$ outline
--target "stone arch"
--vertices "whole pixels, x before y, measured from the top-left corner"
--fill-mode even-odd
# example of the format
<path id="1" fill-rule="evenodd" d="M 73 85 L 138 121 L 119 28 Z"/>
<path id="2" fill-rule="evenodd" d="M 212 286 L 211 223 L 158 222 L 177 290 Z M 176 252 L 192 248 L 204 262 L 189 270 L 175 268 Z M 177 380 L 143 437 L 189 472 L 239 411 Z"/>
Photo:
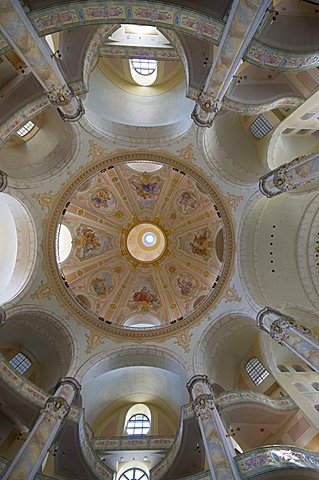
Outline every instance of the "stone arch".
<path id="1" fill-rule="evenodd" d="M 14 135 L 2 146 L 0 153 L 0 161 L 2 168 L 7 174 L 9 179 L 8 182 L 10 186 L 20 188 L 25 187 L 29 188 L 38 186 L 49 180 L 53 176 L 62 173 L 72 161 L 79 151 L 80 143 L 80 128 L 74 124 L 64 122 L 54 108 L 50 108 L 43 111 L 34 117 L 30 116 L 37 127 L 38 131 L 31 139 L 26 142 Z"/>
<path id="2" fill-rule="evenodd" d="M 0 204 L 2 232 L 1 239 L 1 262 L 0 276 L 1 280 L 0 297 L 0 304 L 5 304 L 13 300 L 20 294 L 25 291 L 26 286 L 29 284 L 35 267 L 36 259 L 37 244 L 36 229 L 31 214 L 23 203 L 15 197 L 5 193 L 0 193 Z"/>
<path id="3" fill-rule="evenodd" d="M 243 358 L 251 352 L 260 332 L 256 326 L 255 321 L 250 315 L 240 311 L 225 315 L 221 315 L 203 331 L 198 343 L 197 351 L 194 357 L 193 369 L 197 373 L 206 374 L 213 383 L 226 390 L 232 389 L 237 372 L 238 365 Z M 245 341 L 241 341 L 240 337 L 245 338 Z M 232 355 L 227 354 L 232 350 Z M 243 351 L 243 345 L 246 345 Z"/>
<path id="4" fill-rule="evenodd" d="M 18 344 L 30 351 L 37 361 L 40 367 L 40 373 L 39 386 L 47 391 L 54 387 L 57 381 L 64 376 L 73 376 L 78 362 L 79 354 L 79 344 L 72 333 L 62 320 L 56 315 L 38 306 L 30 305 L 21 305 L 12 307 L 7 310 L 7 317 L 5 326 L 1 329 L 1 344 L 12 343 Z"/>
<path id="5" fill-rule="evenodd" d="M 186 383 L 190 376 L 188 369 L 175 354 L 153 346 L 143 347 L 141 345 L 128 348 L 121 348 L 109 353 L 101 353 L 93 357 L 80 368 L 76 376 L 82 385 L 82 391 L 83 405 L 86 410 L 88 423 L 93 424 L 102 412 L 117 401 L 144 403 L 160 401 L 169 406 L 178 418 L 180 411 L 180 407 L 188 401 L 188 393 L 186 387 Z"/>
<path id="6" fill-rule="evenodd" d="M 319 283 L 316 271 L 316 243 L 319 232 L 319 216 L 318 211 L 319 197 L 316 191 L 292 196 L 287 193 L 270 200 L 265 197 L 258 199 L 259 194 L 254 197 L 255 203 L 251 202 L 247 209 L 240 228 L 240 268 L 248 293 L 256 305 L 269 305 L 282 311 L 283 305 L 297 304 L 304 309 L 311 310 L 318 303 Z"/>
<path id="7" fill-rule="evenodd" d="M 187 381 L 192 375 L 191 367 L 185 361 L 185 359 L 167 349 L 150 346 L 145 347 L 137 346 L 123 349 L 122 347 L 109 353 L 101 352 L 95 355 L 85 362 L 78 370 L 75 376 L 81 384 L 91 375 L 95 377 L 101 373 L 105 373 L 126 366 L 152 366 L 158 368 L 165 369 L 177 375 L 185 377 Z"/>

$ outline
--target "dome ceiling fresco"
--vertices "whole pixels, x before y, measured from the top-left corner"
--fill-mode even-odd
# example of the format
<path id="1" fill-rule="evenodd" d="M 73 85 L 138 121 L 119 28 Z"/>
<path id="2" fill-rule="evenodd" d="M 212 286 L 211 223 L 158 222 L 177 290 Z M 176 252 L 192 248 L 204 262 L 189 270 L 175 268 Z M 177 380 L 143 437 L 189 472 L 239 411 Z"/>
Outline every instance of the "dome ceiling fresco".
<path id="1" fill-rule="evenodd" d="M 222 273 L 224 242 L 223 222 L 212 197 L 190 176 L 171 167 L 144 163 L 122 164 L 102 170 L 81 184 L 70 198 L 60 223 L 70 231 L 70 236 L 62 236 L 71 240 L 70 252 L 67 258 L 59 264 L 62 276 L 75 300 L 89 313 L 105 322 L 124 326 L 167 325 L 191 314 L 213 294 L 214 288 Z"/>

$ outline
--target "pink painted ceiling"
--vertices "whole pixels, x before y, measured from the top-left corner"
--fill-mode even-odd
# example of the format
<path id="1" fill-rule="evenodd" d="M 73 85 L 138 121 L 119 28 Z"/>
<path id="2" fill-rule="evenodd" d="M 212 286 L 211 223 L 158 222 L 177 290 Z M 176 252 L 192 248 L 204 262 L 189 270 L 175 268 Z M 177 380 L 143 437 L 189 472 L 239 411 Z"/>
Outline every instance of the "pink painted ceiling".
<path id="1" fill-rule="evenodd" d="M 71 293 L 81 306 L 94 315 L 121 326 L 134 315 L 157 318 L 162 326 L 189 315 L 207 299 L 222 270 L 223 242 L 223 223 L 214 206 L 214 200 L 190 177 L 167 166 L 153 172 L 141 172 L 132 169 L 125 164 L 121 164 L 96 175 L 82 184 L 73 195 L 61 222 L 68 227 L 72 236 L 72 247 L 70 255 L 60 266 Z M 150 222 L 159 226 L 165 233 L 167 245 L 163 255 L 156 262 L 146 263 L 138 262 L 129 253 L 126 246 L 126 237 L 133 226 L 142 222 Z"/>

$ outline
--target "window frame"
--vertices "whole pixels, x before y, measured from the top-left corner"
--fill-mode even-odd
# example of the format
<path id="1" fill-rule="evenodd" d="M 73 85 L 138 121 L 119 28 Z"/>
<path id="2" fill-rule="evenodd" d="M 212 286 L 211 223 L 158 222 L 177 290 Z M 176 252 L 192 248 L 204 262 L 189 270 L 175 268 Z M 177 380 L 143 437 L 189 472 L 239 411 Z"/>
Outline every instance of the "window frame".
<path id="1" fill-rule="evenodd" d="M 125 431 L 127 435 L 132 436 L 137 436 L 139 435 L 144 436 L 148 434 L 151 428 L 151 422 L 148 416 L 143 413 L 135 413 L 128 419 L 126 424 Z M 135 430 L 139 430 L 138 431 L 142 430 L 142 432 L 140 432 L 136 433 Z M 133 422 L 133 426 L 130 426 L 130 422 Z M 128 431 L 129 429 L 134 431 L 130 432 Z M 137 418 L 137 419 L 134 417 L 143 417 L 141 418 Z M 144 430 L 148 430 L 146 431 L 144 433 Z M 141 424 L 141 426 L 138 425 Z M 146 426 L 143 425 L 146 424 Z"/>
<path id="2" fill-rule="evenodd" d="M 258 359 L 257 357 L 252 357 L 251 359 L 246 362 L 244 368 L 246 373 L 249 377 L 252 382 L 257 386 L 261 384 L 270 374 L 270 373 Z"/>
<path id="3" fill-rule="evenodd" d="M 16 133 L 17 136 L 22 139 L 31 133 L 33 129 L 34 129 L 36 125 L 30 120 L 29 120 L 17 130 Z"/>
<path id="4" fill-rule="evenodd" d="M 121 474 L 118 480 L 149 480 L 149 476 L 145 471 L 138 467 L 132 467 L 128 469 Z M 130 477 L 126 476 L 127 471 L 128 472 L 133 472 L 133 477 Z M 140 472 L 144 474 L 143 475 L 139 477 L 136 477 L 136 472 Z"/>
<path id="5" fill-rule="evenodd" d="M 157 62 L 155 59 L 143 58 L 136 57 L 131 59 L 131 64 L 136 73 L 145 77 L 152 75 L 157 69 Z M 135 65 L 139 62 L 140 66 Z M 151 68 L 150 65 L 151 65 L 155 66 Z"/>
<path id="6" fill-rule="evenodd" d="M 20 375 L 25 375 L 26 372 L 32 367 L 33 363 L 31 359 L 21 351 L 19 351 L 9 359 L 8 362 Z M 15 360 L 18 359 L 17 361 Z"/>

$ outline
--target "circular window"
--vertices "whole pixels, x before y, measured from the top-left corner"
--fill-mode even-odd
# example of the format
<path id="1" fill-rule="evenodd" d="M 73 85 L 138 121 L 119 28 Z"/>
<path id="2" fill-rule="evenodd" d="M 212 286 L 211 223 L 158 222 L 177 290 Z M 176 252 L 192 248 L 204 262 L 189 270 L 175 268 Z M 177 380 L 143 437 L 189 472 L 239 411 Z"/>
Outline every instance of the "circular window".
<path id="1" fill-rule="evenodd" d="M 143 223 L 137 225 L 132 228 L 127 237 L 127 247 L 130 254 L 136 259 L 143 262 L 152 262 L 159 258 L 164 253 L 166 246 L 166 238 L 162 230 L 157 225 L 149 223 Z"/>
<path id="2" fill-rule="evenodd" d="M 142 414 L 135 414 L 128 420 L 126 428 L 126 433 L 129 435 L 145 435 L 149 432 L 150 428 L 150 421 L 148 417 L 146 415 Z"/>
<path id="3" fill-rule="evenodd" d="M 138 468 L 132 468 L 123 473 L 120 477 L 119 480 L 149 480 L 149 476 L 142 470 Z"/>

